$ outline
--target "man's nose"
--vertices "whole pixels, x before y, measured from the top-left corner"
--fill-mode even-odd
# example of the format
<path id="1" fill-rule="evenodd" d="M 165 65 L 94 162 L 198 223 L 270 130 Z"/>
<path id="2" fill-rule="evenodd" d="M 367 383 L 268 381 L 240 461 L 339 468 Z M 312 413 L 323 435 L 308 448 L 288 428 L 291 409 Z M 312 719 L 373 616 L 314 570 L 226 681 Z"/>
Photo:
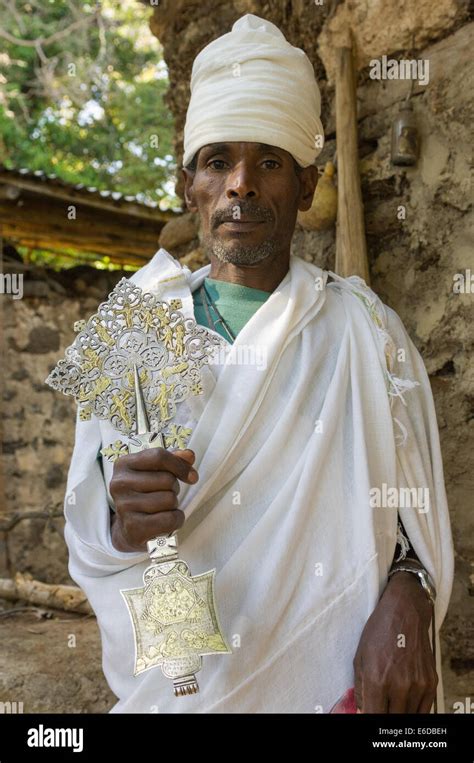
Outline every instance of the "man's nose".
<path id="1" fill-rule="evenodd" d="M 228 199 L 239 198 L 254 198 L 258 196 L 258 189 L 254 174 L 245 162 L 239 162 L 228 175 L 226 186 L 226 195 Z"/>

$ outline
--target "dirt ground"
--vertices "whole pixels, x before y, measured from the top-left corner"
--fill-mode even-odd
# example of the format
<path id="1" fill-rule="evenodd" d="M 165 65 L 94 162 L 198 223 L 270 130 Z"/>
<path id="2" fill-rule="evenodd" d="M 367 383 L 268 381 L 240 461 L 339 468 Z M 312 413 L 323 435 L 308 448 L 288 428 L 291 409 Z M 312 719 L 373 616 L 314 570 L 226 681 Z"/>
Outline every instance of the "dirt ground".
<path id="1" fill-rule="evenodd" d="M 117 701 L 107 685 L 101 669 L 101 655 L 99 630 L 94 617 L 50 610 L 20 609 L 21 605 L 14 605 L 19 610 L 14 614 L 4 614 L 13 608 L 12 602 L 5 602 L 0 614 L 0 703 L 14 702 L 23 704 L 23 713 L 106 713 Z M 51 615 L 50 619 L 38 617 L 37 613 Z"/>

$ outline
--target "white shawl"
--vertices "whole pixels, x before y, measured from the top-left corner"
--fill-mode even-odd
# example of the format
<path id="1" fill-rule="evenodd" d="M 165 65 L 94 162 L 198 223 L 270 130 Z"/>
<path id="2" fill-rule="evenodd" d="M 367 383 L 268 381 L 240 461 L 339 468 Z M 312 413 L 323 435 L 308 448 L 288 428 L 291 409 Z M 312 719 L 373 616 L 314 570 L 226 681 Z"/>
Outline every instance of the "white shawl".
<path id="1" fill-rule="evenodd" d="M 426 514 L 410 507 L 398 510 L 412 545 L 432 577 L 437 590 L 436 621 L 439 629 L 447 609 L 453 578 L 453 552 L 435 411 L 429 381 L 421 358 L 395 312 L 384 305 L 359 278 L 339 279 L 327 284 L 328 273 L 292 255 L 288 274 L 236 337 L 227 364 L 205 368 L 204 394 L 194 398 L 196 409 L 178 411 L 178 421 L 194 429 L 188 446 L 195 451 L 200 480 L 195 486 L 181 484 L 180 506 L 188 517 L 178 535 L 180 554 L 195 575 L 216 568 L 215 592 L 221 624 L 234 654 L 203 657 L 203 669 L 197 674 L 200 694 L 175 699 L 171 683 L 157 668 L 133 677 L 134 647 L 131 623 L 119 589 L 141 586 L 148 555 L 119 552 L 111 545 L 108 485 L 113 467 L 105 462 L 105 483 L 96 456 L 100 448 L 118 438 L 114 429 L 100 420 L 78 421 L 65 505 L 70 575 L 86 593 L 97 616 L 102 638 L 104 674 L 119 701 L 110 712 L 265 712 L 301 713 L 326 712 L 354 681 L 353 660 L 362 630 L 385 587 L 396 544 L 397 508 L 369 508 L 370 488 L 386 486 L 429 487 L 430 509 Z M 162 249 L 132 280 L 161 298 L 181 297 L 186 315 L 193 316 L 192 292 L 211 270 L 209 264 L 193 274 Z M 266 368 L 231 361 L 243 346 L 258 345 L 266 351 Z M 397 348 L 406 352 L 404 363 L 397 360 Z M 440 680 L 439 711 L 443 710 Z"/>

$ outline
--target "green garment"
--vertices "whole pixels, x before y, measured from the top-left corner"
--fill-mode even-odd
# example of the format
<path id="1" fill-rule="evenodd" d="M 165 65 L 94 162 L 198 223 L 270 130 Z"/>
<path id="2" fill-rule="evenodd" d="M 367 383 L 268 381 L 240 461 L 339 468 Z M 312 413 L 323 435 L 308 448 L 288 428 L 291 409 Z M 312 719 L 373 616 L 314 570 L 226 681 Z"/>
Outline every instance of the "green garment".
<path id="1" fill-rule="evenodd" d="M 208 293 L 216 305 L 218 310 L 228 325 L 232 333 L 236 336 L 259 308 L 270 296 L 269 292 L 237 284 L 210 278 L 205 278 L 205 285 Z M 196 322 L 214 330 L 230 342 L 232 341 L 221 322 L 209 325 L 205 308 L 201 300 L 200 287 L 193 292 L 193 298 Z M 209 306 L 209 311 L 212 319 L 217 321 L 219 315 Z"/>

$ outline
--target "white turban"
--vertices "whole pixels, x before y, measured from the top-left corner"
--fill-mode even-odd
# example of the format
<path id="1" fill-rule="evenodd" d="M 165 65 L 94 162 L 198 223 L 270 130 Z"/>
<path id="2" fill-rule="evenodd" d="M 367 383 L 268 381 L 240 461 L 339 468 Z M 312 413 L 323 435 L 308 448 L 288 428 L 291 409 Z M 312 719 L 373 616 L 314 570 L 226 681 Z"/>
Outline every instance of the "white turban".
<path id="1" fill-rule="evenodd" d="M 191 95 L 184 131 L 184 167 L 190 162 L 197 151 L 205 145 L 220 142 L 251 142 L 264 143 L 287 150 L 302 167 L 310 166 L 321 151 L 324 133 L 320 118 L 320 94 L 312 65 L 304 51 L 288 43 L 281 31 L 273 23 L 252 14 L 246 14 L 233 24 L 232 30 L 208 44 L 197 56 L 193 64 L 191 79 Z"/>

